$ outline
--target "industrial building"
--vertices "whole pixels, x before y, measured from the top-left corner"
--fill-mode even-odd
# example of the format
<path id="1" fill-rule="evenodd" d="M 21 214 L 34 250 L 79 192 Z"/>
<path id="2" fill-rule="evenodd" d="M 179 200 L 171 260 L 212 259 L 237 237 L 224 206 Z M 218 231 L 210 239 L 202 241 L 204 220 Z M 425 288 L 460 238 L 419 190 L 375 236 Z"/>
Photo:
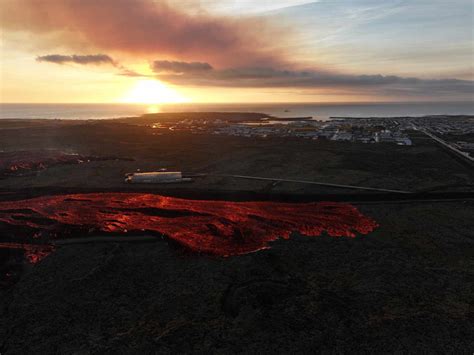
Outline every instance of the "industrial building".
<path id="1" fill-rule="evenodd" d="M 137 184 L 146 183 L 151 184 L 174 183 L 189 182 L 193 180 L 189 178 L 183 178 L 182 172 L 176 172 L 160 171 L 158 172 L 140 172 L 128 174 L 126 176 L 125 182 L 130 183 L 139 183 Z"/>

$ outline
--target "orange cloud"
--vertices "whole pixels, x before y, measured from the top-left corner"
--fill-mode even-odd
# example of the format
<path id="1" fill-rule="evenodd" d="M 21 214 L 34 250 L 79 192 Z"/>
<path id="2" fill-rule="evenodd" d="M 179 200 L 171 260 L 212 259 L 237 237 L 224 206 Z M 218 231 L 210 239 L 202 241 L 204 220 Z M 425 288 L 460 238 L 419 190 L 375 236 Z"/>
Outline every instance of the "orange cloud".
<path id="1" fill-rule="evenodd" d="M 261 19 L 234 19 L 213 17 L 205 14 L 191 15 L 179 9 L 173 8 L 163 1 L 140 0 L 3 0 L 0 17 L 4 30 L 25 31 L 35 34 L 38 41 L 54 38 L 56 45 L 76 50 L 86 42 L 88 51 L 97 50 L 104 52 L 121 52 L 135 56 L 159 58 L 184 58 L 188 60 L 210 62 L 214 65 L 222 66 L 235 65 L 274 65 L 284 61 L 281 54 L 271 49 L 271 41 L 265 40 L 265 34 L 271 30 Z"/>

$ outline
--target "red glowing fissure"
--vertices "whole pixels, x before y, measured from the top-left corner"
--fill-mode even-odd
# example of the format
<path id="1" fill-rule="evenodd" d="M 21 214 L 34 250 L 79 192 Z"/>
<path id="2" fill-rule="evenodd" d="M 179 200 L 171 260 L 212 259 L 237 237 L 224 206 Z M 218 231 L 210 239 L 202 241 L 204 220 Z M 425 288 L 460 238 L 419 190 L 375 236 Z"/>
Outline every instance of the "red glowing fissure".
<path id="1" fill-rule="evenodd" d="M 372 219 L 362 214 L 352 205 L 334 202 L 296 203 L 261 202 L 244 202 L 189 200 L 143 193 L 93 193 L 40 197 L 27 200 L 0 202 L 0 222 L 13 226 L 28 227 L 37 232 L 43 232 L 63 238 L 68 228 L 79 228 L 89 235 L 91 231 L 121 233 L 148 231 L 160 233 L 193 251 L 224 256 L 243 254 L 268 248 L 270 242 L 280 238 L 288 239 L 293 231 L 308 236 L 319 236 L 324 232 L 333 237 L 354 237 L 358 234 L 367 234 L 377 227 L 377 223 Z"/>

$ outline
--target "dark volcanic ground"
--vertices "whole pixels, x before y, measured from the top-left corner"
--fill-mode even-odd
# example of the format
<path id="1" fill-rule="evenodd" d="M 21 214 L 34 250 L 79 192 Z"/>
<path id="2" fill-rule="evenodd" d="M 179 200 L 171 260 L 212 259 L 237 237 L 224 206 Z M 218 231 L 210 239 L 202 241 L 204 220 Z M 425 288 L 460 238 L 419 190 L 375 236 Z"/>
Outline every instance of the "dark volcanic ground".
<path id="1" fill-rule="evenodd" d="M 338 352 L 433 352 L 464 353 L 474 348 L 473 307 L 474 273 L 472 221 L 474 217 L 474 202 L 461 202 L 359 205 L 361 212 L 379 221 L 380 227 L 369 235 L 355 238 L 309 237 L 298 236 L 272 243 L 272 249 L 246 255 L 222 258 L 191 254 L 163 240 L 149 243 L 101 243 L 64 246 L 29 270 L 15 286 L 2 294 L 0 338 L 2 342 L 0 352 L 8 354 L 43 353 L 226 353 L 245 352 L 249 353 Z"/>
<path id="2" fill-rule="evenodd" d="M 113 242 L 64 245 L 35 265 L 21 264 L 12 273 L 10 287 L 0 289 L 0 354 L 59 353 L 63 354 L 236 353 L 357 353 L 361 352 L 444 353 L 472 353 L 474 346 L 474 232 L 473 169 L 422 135 L 412 131 L 413 148 L 386 144 L 371 145 L 283 138 L 266 139 L 218 136 L 209 133 L 157 132 L 142 120 L 107 121 L 0 121 L 0 152 L 51 150 L 87 156 L 104 156 L 120 158 L 50 166 L 23 176 L 8 176 L 0 181 L 0 201 L 63 193 L 141 191 L 203 199 L 266 196 L 270 199 L 292 196 L 292 202 L 323 195 L 344 201 L 348 192 L 319 186 L 235 179 L 216 175 L 197 179 L 191 184 L 165 187 L 124 185 L 123 174 L 140 169 L 144 171 L 165 167 L 191 173 L 237 174 L 317 181 L 416 191 L 435 191 L 456 197 L 456 201 L 363 202 L 360 191 L 350 200 L 363 214 L 375 220 L 380 226 L 367 235 L 354 238 L 308 237 L 293 235 L 290 239 L 273 242 L 271 249 L 233 257 L 213 257 L 192 253 L 159 236 L 150 242 Z"/>
<path id="3" fill-rule="evenodd" d="M 153 129 L 149 126 L 156 120 L 150 120 L 147 126 L 142 119 L 86 121 L 24 120 L 0 122 L 0 152 L 47 150 L 78 154 L 85 156 L 118 158 L 92 161 L 82 164 L 57 165 L 28 176 L 0 180 L 0 188 L 10 190 L 44 187 L 62 187 L 108 189 L 124 189 L 124 174 L 140 169 L 144 171 L 152 171 L 163 167 L 191 174 L 211 174 L 197 179 L 188 186 L 191 190 L 256 191 L 297 194 L 302 195 L 318 193 L 345 193 L 349 191 L 313 185 L 282 183 L 275 185 L 268 181 L 261 181 L 237 179 L 218 175 L 231 174 L 315 181 L 391 189 L 415 191 L 435 189 L 445 186 L 459 186 L 464 190 L 473 191 L 474 173 L 473 166 L 460 161 L 420 132 L 410 132 L 415 146 L 400 146 L 393 144 L 367 144 L 283 137 L 253 138 L 218 135 L 212 134 L 212 130 L 199 133 Z M 142 189 L 132 184 L 129 188 Z"/>

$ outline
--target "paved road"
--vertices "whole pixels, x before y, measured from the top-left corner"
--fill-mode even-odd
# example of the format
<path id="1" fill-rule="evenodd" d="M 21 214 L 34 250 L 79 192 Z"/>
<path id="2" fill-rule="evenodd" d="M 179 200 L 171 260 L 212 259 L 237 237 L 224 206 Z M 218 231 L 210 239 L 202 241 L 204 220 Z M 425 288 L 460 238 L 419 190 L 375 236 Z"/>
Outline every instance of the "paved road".
<path id="1" fill-rule="evenodd" d="M 458 149 L 449 144 L 445 141 L 422 128 L 414 126 L 417 128 L 417 129 L 448 149 L 454 152 L 459 155 L 463 158 L 468 160 L 473 163 L 474 163 L 474 157 L 471 157 L 469 154 Z"/>

